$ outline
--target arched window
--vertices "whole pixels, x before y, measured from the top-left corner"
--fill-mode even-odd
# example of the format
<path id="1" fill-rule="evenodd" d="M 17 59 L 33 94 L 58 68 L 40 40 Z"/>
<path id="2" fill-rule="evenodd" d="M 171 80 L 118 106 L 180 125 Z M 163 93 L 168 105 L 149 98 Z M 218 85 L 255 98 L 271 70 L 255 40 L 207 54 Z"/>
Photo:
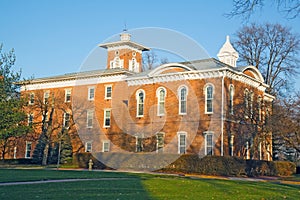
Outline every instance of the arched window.
<path id="1" fill-rule="evenodd" d="M 229 90 L 229 113 L 232 114 L 233 114 L 233 112 L 234 108 L 233 110 L 234 104 L 234 86 L 232 85 L 230 85 Z"/>
<path id="2" fill-rule="evenodd" d="M 144 108 L 145 92 L 142 90 L 138 90 L 136 94 L 137 106 L 137 117 L 143 117 L 144 113 Z"/>
<path id="3" fill-rule="evenodd" d="M 165 114 L 165 104 L 166 90 L 163 88 L 158 88 L 156 93 L 158 100 L 158 110 L 157 112 L 158 116 L 161 116 Z"/>
<path id="4" fill-rule="evenodd" d="M 249 93 L 248 89 L 245 89 L 244 94 L 244 102 L 245 116 L 247 119 L 249 116 Z"/>
<path id="5" fill-rule="evenodd" d="M 213 86 L 209 84 L 209 86 L 208 84 L 205 88 L 205 113 L 209 114 L 213 113 L 213 96 L 214 90 Z"/>
<path id="6" fill-rule="evenodd" d="M 183 86 L 179 88 L 179 114 L 186 114 L 187 112 L 187 88 L 184 86 Z"/>
<path id="7" fill-rule="evenodd" d="M 260 95 L 257 100 L 257 105 L 258 113 L 257 111 L 258 115 L 258 121 L 261 121 L 262 117 L 262 99 Z"/>

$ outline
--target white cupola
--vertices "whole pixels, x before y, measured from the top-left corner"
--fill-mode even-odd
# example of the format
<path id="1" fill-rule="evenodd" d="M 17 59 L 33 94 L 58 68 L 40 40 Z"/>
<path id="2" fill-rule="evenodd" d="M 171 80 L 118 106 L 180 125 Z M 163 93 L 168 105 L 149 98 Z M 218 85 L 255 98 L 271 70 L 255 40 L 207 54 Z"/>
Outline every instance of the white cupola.
<path id="1" fill-rule="evenodd" d="M 220 61 L 225 63 L 231 66 L 236 67 L 236 63 L 239 57 L 238 53 L 233 47 L 230 42 L 229 36 L 226 37 L 226 42 L 225 42 L 217 55 Z"/>

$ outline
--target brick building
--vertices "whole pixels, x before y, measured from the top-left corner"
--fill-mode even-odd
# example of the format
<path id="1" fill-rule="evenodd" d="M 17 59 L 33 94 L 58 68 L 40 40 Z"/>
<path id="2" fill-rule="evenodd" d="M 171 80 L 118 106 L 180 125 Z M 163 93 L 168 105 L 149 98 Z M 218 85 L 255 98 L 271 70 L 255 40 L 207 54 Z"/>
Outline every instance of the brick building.
<path id="1" fill-rule="evenodd" d="M 29 124 L 35 124 L 35 131 L 24 138 L 11 148 L 10 157 L 21 158 L 31 158 L 42 130 L 51 135 L 52 141 L 59 141 L 59 135 L 66 133 L 70 135 L 73 153 L 82 152 L 96 152 L 111 153 L 115 152 L 132 153 L 150 153 L 187 154 L 231 156 L 238 156 L 247 159 L 255 159 L 272 160 L 272 135 L 267 130 L 265 124 L 268 116 L 271 112 L 271 104 L 274 98 L 265 92 L 267 87 L 260 72 L 254 66 L 235 66 L 239 55 L 231 45 L 228 36 L 218 55 L 218 60 L 214 58 L 176 63 L 168 63 L 147 71 L 142 71 L 142 52 L 150 49 L 132 41 L 130 34 L 123 32 L 120 36 L 120 41 L 102 44 L 98 47 L 107 49 L 107 69 L 99 70 L 35 79 L 25 84 L 22 88 L 22 93 L 28 97 L 28 105 L 26 109 Z"/>

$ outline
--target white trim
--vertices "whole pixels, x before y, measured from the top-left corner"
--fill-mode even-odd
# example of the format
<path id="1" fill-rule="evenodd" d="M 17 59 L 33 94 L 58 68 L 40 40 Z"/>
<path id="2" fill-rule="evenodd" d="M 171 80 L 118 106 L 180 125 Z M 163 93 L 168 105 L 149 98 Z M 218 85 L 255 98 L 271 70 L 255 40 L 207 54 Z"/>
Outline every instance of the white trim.
<path id="1" fill-rule="evenodd" d="M 186 115 L 187 113 L 187 102 L 188 98 L 187 100 L 188 92 L 188 87 L 186 85 L 182 85 L 178 87 L 177 93 L 178 97 L 178 103 L 179 101 L 178 106 L 179 115 Z M 181 91 L 182 89 L 186 89 L 186 93 L 185 97 L 186 101 L 185 99 L 186 103 L 185 108 L 186 112 L 182 112 L 181 103 Z"/>
<path id="2" fill-rule="evenodd" d="M 111 151 L 110 150 L 110 141 L 108 140 L 104 140 L 102 143 L 102 152 L 107 152 Z M 108 150 L 106 151 L 105 146 L 105 144 L 108 144 Z"/>
<path id="3" fill-rule="evenodd" d="M 163 87 L 159 87 L 159 89 L 158 87 L 156 91 L 157 103 L 157 116 L 164 116 L 166 111 L 165 107 L 166 101 L 167 92 L 165 88 Z M 162 101 L 161 102 L 160 96 L 160 91 L 163 90 L 164 92 L 164 101 Z M 160 113 L 160 103 L 162 102 L 163 104 L 163 113 Z"/>
<path id="4" fill-rule="evenodd" d="M 32 125 L 33 121 L 34 121 L 34 117 L 33 113 L 31 113 L 27 115 L 28 117 L 28 121 L 27 119 L 28 126 Z M 30 117 L 32 117 L 32 121 L 30 123 Z"/>
<path id="5" fill-rule="evenodd" d="M 140 89 L 136 91 L 136 110 L 137 108 L 136 113 L 136 117 L 142 117 L 144 116 L 145 106 L 146 93 L 145 92 L 143 89 Z M 143 104 L 142 102 L 143 108 L 143 113 L 141 116 L 139 113 L 139 104 L 140 106 L 139 101 L 139 95 L 142 91 L 143 95 Z"/>
<path id="6" fill-rule="evenodd" d="M 93 146 L 92 143 L 94 142 L 92 141 L 88 141 L 86 142 L 85 143 L 85 152 L 92 152 L 93 147 L 92 149 Z M 90 151 L 88 151 L 88 147 L 87 149 L 88 145 L 89 143 L 90 145 Z"/>
<path id="7" fill-rule="evenodd" d="M 159 153 L 161 151 L 162 153 L 164 150 L 164 145 L 165 133 L 163 132 L 160 132 L 156 133 L 156 153 Z M 159 151 L 158 136 L 158 135 L 162 135 L 163 141 L 163 146 L 159 149 L 161 150 Z"/>
<path id="8" fill-rule="evenodd" d="M 229 114 L 232 115 L 234 114 L 234 98 L 235 88 L 233 84 L 230 84 L 229 87 L 229 92 L 228 90 L 229 96 Z"/>
<path id="9" fill-rule="evenodd" d="M 178 154 L 186 154 L 187 150 L 187 132 L 181 131 L 179 132 L 177 132 L 178 142 Z M 182 134 L 185 138 L 184 137 L 185 141 L 184 139 L 184 145 L 182 145 L 180 143 L 180 136 L 182 136 Z M 184 146 L 184 153 L 181 153 L 181 147 L 182 147 Z"/>
<path id="10" fill-rule="evenodd" d="M 50 94 L 50 90 L 46 90 L 45 92 L 44 90 L 43 99 L 43 103 L 46 104 L 46 100 L 47 98 L 47 103 L 49 103 Z"/>
<path id="11" fill-rule="evenodd" d="M 159 75 L 163 72 L 167 70 L 169 70 L 173 68 L 179 68 L 183 69 L 187 71 L 193 71 L 195 70 L 187 66 L 180 63 L 167 63 L 165 64 L 164 64 L 156 68 L 148 74 L 150 75 L 148 76 L 152 76 Z"/>
<path id="12" fill-rule="evenodd" d="M 108 84 L 110 85 L 105 85 L 105 98 L 103 99 L 109 100 L 107 99 L 112 99 L 112 91 L 113 87 L 112 89 L 112 84 Z M 107 97 L 107 93 L 108 95 L 107 90 L 110 86 L 111 90 L 111 94 L 110 92 L 111 96 L 109 97 Z"/>
<path id="13" fill-rule="evenodd" d="M 70 125 L 71 115 L 69 112 L 64 112 L 63 117 L 63 127 L 67 128 L 68 129 Z M 69 123 L 67 127 L 66 125 L 66 121 L 67 123 L 66 119 L 66 115 L 68 114 L 69 116 L 68 123 Z"/>
<path id="14" fill-rule="evenodd" d="M 109 47 L 108 46 L 107 51 L 122 50 L 127 49 L 135 51 L 141 54 L 142 54 L 142 50 L 137 49 L 139 48 L 135 48 L 133 47 L 128 45 L 120 44 L 119 46 Z"/>
<path id="15" fill-rule="evenodd" d="M 71 102 L 72 89 L 70 88 L 66 88 L 65 91 L 65 101 L 63 102 Z M 67 100 L 68 93 L 70 96 L 70 100 Z"/>
<path id="16" fill-rule="evenodd" d="M 102 75 L 104 76 L 99 75 L 96 77 L 83 77 L 83 78 L 79 76 L 78 77 L 74 77 L 68 78 L 61 80 L 58 78 L 55 80 L 48 80 L 46 79 L 39 82 L 33 83 L 29 83 L 25 85 L 21 86 L 21 91 L 27 91 L 43 89 L 58 88 L 70 87 L 74 87 L 86 85 L 93 85 L 102 83 L 119 82 L 124 80 L 127 76 L 128 75 L 124 75 L 120 74 L 122 75 Z"/>
<path id="17" fill-rule="evenodd" d="M 29 95 L 29 99 L 28 104 L 30 105 L 34 105 L 35 101 L 35 93 L 33 92 L 32 91 Z M 33 103 L 32 101 L 33 99 Z M 32 99 L 32 97 L 33 97 L 33 98 Z"/>
<path id="18" fill-rule="evenodd" d="M 94 101 L 95 99 L 95 93 L 96 89 L 95 91 L 95 86 L 89 86 L 88 89 L 88 100 L 90 101 Z M 93 90 L 93 97 L 91 97 L 91 90 Z"/>
<path id="19" fill-rule="evenodd" d="M 94 110 L 87 110 L 87 114 L 86 117 L 87 115 L 86 127 L 89 128 L 93 128 L 94 120 Z M 89 125 L 89 120 L 91 120 L 91 125 Z"/>
<path id="20" fill-rule="evenodd" d="M 108 109 L 104 109 L 103 125 L 104 128 L 107 128 L 111 126 L 111 108 L 106 108 Z M 109 125 L 106 125 L 106 118 L 107 120 L 106 115 L 107 111 L 109 111 Z"/>
<path id="21" fill-rule="evenodd" d="M 205 131 L 207 132 L 204 132 L 205 142 L 204 141 L 205 145 L 205 149 L 204 147 L 205 153 L 205 155 L 208 155 L 207 148 L 209 147 L 207 143 L 207 137 L 208 135 L 212 137 L 211 139 L 212 139 L 211 147 L 212 151 L 210 155 L 214 155 L 214 132 L 209 131 Z"/>
<path id="22" fill-rule="evenodd" d="M 214 112 L 214 105 L 213 107 L 214 102 L 214 98 L 215 88 L 213 84 L 212 83 L 209 83 L 205 84 L 204 88 L 205 104 L 205 112 L 203 113 L 208 114 L 213 114 Z M 210 99 L 207 98 L 207 89 L 208 87 L 212 87 L 212 98 Z M 209 111 L 208 113 L 207 108 L 208 110 L 207 105 L 207 100 L 211 100 L 211 107 L 212 111 Z"/>
<path id="23" fill-rule="evenodd" d="M 26 141 L 25 144 L 25 156 L 23 157 L 27 158 L 31 158 L 32 144 L 32 142 Z M 28 145 L 30 145 L 30 150 L 28 149 Z M 27 156 L 27 153 L 29 153 L 29 156 Z"/>

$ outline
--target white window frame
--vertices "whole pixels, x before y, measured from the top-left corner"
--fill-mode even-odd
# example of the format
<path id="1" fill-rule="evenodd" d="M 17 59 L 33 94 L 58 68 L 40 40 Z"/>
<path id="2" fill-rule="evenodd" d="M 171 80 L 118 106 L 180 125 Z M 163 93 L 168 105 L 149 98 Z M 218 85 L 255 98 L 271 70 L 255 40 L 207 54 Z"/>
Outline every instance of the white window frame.
<path id="1" fill-rule="evenodd" d="M 136 105 L 137 103 L 136 108 L 137 108 L 136 117 L 143 117 L 144 115 L 145 105 L 144 107 L 145 103 L 146 95 L 144 90 L 140 89 L 141 90 L 137 90 L 136 95 Z M 142 93 L 143 93 L 143 101 L 141 104 L 140 101 L 139 94 Z M 139 113 L 140 107 L 141 105 L 142 107 L 142 114 Z"/>
<path id="2" fill-rule="evenodd" d="M 32 142 L 26 141 L 25 146 L 25 158 L 31 158 L 32 144 Z M 30 144 L 30 149 L 29 147 Z"/>
<path id="3" fill-rule="evenodd" d="M 165 114 L 165 105 L 167 93 L 165 88 L 164 87 L 160 87 L 156 90 L 157 104 L 157 116 L 164 116 Z M 162 99 L 161 100 L 160 92 L 163 91 L 164 93 L 164 95 Z"/>
<path id="4" fill-rule="evenodd" d="M 112 99 L 112 89 L 112 85 L 105 85 L 105 99 Z M 110 93 L 108 93 L 108 88 L 111 88 L 110 91 Z M 107 95 L 110 94 L 110 96 Z"/>
<path id="5" fill-rule="evenodd" d="M 72 90 L 70 89 L 65 89 L 65 102 L 71 102 L 71 94 Z M 69 98 L 69 99 L 68 100 L 68 98 Z"/>
<path id="6" fill-rule="evenodd" d="M 165 133 L 161 132 L 158 132 L 156 135 L 156 152 L 158 153 L 162 153 L 164 150 L 164 143 Z M 162 147 L 159 143 L 159 137 L 162 136 L 162 144 L 163 142 Z"/>
<path id="7" fill-rule="evenodd" d="M 95 98 L 95 86 L 90 86 L 92 87 L 88 87 L 88 99 L 89 101 L 93 101 Z M 91 93 L 91 90 L 93 90 L 93 93 Z M 94 94 L 93 95 L 93 96 L 90 95 Z"/>
<path id="8" fill-rule="evenodd" d="M 229 114 L 233 115 L 234 113 L 234 85 L 230 84 L 229 89 Z"/>
<path id="9" fill-rule="evenodd" d="M 108 140 L 106 140 L 102 142 L 102 152 L 109 152 L 110 150 L 110 141 Z M 105 146 L 107 143 L 107 148 L 105 148 Z"/>
<path id="10" fill-rule="evenodd" d="M 234 156 L 234 136 L 232 133 L 230 136 L 230 152 L 231 150 L 230 155 L 233 156 Z"/>
<path id="11" fill-rule="evenodd" d="M 92 152 L 92 141 L 87 141 L 85 144 L 85 152 Z"/>
<path id="12" fill-rule="evenodd" d="M 50 93 L 50 91 L 48 90 L 44 92 L 43 99 L 44 104 L 49 103 Z"/>
<path id="13" fill-rule="evenodd" d="M 110 108 L 108 109 L 104 109 L 103 127 L 107 128 L 111 126 L 111 109 Z M 106 120 L 109 119 L 109 125 L 106 124 Z M 109 116 L 108 118 L 106 114 L 107 114 L 108 111 L 109 112 Z"/>
<path id="14" fill-rule="evenodd" d="M 28 104 L 30 105 L 34 105 L 35 98 L 35 94 L 34 93 L 30 93 L 29 96 L 29 100 Z"/>
<path id="15" fill-rule="evenodd" d="M 249 160 L 250 158 L 250 145 L 248 140 L 246 143 L 246 159 Z"/>
<path id="16" fill-rule="evenodd" d="M 28 115 L 28 126 L 31 126 L 33 123 L 34 119 L 34 115 L 31 113 L 29 114 Z"/>
<path id="17" fill-rule="evenodd" d="M 143 152 L 144 148 L 143 143 L 143 137 L 139 136 L 135 136 L 136 138 L 136 152 Z M 139 143 L 140 142 L 141 142 L 140 146 L 141 150 L 138 149 Z"/>
<path id="18" fill-rule="evenodd" d="M 63 117 L 63 127 L 68 129 L 70 125 L 71 115 L 70 113 L 66 112 L 64 112 Z M 69 117 L 68 121 L 66 115 L 67 117 L 67 114 Z M 68 122 L 68 127 L 66 123 Z"/>
<path id="19" fill-rule="evenodd" d="M 259 95 L 257 100 L 258 108 L 258 114 L 257 112 L 258 116 L 258 121 L 261 121 L 262 119 L 262 97 L 260 96 Z"/>
<path id="20" fill-rule="evenodd" d="M 94 110 L 87 110 L 87 128 L 93 128 L 94 118 Z"/>
<path id="21" fill-rule="evenodd" d="M 178 141 L 178 154 L 186 154 L 187 150 L 187 133 L 185 132 L 179 132 L 177 133 Z M 184 136 L 184 144 L 181 144 L 181 136 Z M 183 147 L 184 151 L 183 152 L 181 151 Z"/>
<path id="22" fill-rule="evenodd" d="M 187 113 L 187 102 L 188 88 L 184 85 L 185 86 L 180 86 L 178 90 L 178 94 L 179 106 L 179 115 L 186 115 Z M 182 93 L 183 88 L 184 89 L 186 90 L 186 93 L 183 99 L 182 96 L 183 98 L 181 91 Z M 184 108 L 185 110 L 185 112 L 183 112 L 183 107 L 182 103 L 185 102 Z"/>
<path id="23" fill-rule="evenodd" d="M 205 99 L 205 114 L 213 114 L 214 106 L 213 107 L 214 95 L 214 85 L 210 83 L 208 84 L 204 87 Z M 213 88 L 212 89 L 212 93 L 210 98 L 208 98 L 208 94 L 207 92 L 209 87 Z M 211 101 L 211 111 L 208 111 L 208 101 Z"/>
<path id="24" fill-rule="evenodd" d="M 205 140 L 205 155 L 214 155 L 214 148 L 213 150 L 214 144 L 214 138 L 213 140 L 214 133 L 212 132 L 204 132 Z M 208 137 L 211 137 L 211 142 L 209 145 L 208 141 Z M 207 154 L 209 153 L 208 148 L 211 148 L 211 154 Z"/>

